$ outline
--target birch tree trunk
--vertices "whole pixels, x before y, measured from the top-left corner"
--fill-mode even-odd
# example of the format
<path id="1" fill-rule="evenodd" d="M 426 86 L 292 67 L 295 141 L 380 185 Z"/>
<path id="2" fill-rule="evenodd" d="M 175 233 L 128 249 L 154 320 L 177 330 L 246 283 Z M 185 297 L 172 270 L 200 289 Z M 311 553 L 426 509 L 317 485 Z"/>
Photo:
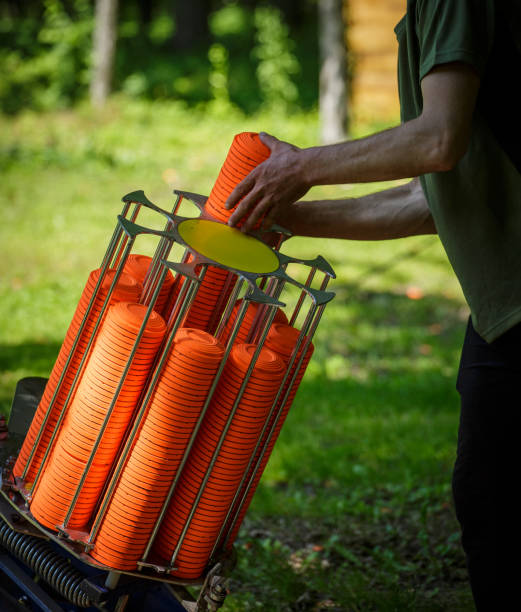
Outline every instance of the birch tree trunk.
<path id="1" fill-rule="evenodd" d="M 345 39 L 346 25 L 343 10 L 343 0 L 318 0 L 318 7 L 320 64 L 319 89 L 319 107 L 321 140 L 324 145 L 345 140 L 347 136 L 348 103 L 347 68 L 347 52 Z"/>
<path id="2" fill-rule="evenodd" d="M 95 13 L 95 21 L 93 37 L 93 68 L 90 86 L 90 98 L 93 105 L 100 107 L 104 105 L 111 90 L 111 86 L 117 35 L 116 33 L 118 0 L 96 0 Z"/>

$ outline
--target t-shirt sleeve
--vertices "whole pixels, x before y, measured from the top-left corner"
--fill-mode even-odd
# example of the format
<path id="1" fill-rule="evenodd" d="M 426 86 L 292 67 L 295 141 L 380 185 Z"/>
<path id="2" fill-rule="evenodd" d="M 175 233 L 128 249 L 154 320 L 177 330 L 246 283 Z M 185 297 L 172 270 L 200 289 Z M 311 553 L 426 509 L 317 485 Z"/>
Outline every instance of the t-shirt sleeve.
<path id="1" fill-rule="evenodd" d="M 416 7 L 416 25 L 420 51 L 420 80 L 436 65 L 459 61 L 468 63 L 481 75 L 483 74 L 493 41 L 494 23 L 494 9 L 492 0 L 418 0 Z"/>

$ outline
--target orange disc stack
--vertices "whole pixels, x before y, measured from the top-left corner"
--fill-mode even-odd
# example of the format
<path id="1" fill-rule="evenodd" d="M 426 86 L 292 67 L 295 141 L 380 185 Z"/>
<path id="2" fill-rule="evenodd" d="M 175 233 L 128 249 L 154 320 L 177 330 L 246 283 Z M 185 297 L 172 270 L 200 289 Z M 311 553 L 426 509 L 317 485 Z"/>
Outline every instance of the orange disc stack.
<path id="1" fill-rule="evenodd" d="M 222 314 L 235 283 L 235 278 L 233 274 L 225 269 L 213 266 L 208 266 L 204 277 L 199 287 L 196 295 L 189 310 L 183 326 L 190 328 L 195 328 L 212 333 Z M 192 261 L 193 257 L 191 254 L 187 262 Z"/>
<path id="2" fill-rule="evenodd" d="M 256 302 L 250 302 L 247 308 L 242 322 L 236 337 L 235 343 L 243 343 L 247 341 L 248 335 L 256 321 L 256 316 L 259 310 L 262 305 Z M 221 341 L 226 344 L 230 335 L 238 315 L 239 310 L 242 304 L 243 300 L 239 299 L 236 303 L 223 331 Z M 276 323 L 288 324 L 288 320 L 285 314 L 281 309 L 277 307 L 275 316 L 272 325 Z"/>
<path id="3" fill-rule="evenodd" d="M 258 134 L 253 132 L 242 132 L 235 136 L 224 163 L 205 205 L 205 213 L 211 218 L 226 223 L 233 211 L 225 209 L 225 203 L 232 191 L 252 170 L 270 156 L 270 150 L 261 141 Z"/>
<path id="4" fill-rule="evenodd" d="M 58 384 L 59 379 L 63 371 L 90 300 L 94 292 L 101 270 L 97 269 L 91 272 L 75 312 L 40 402 L 27 433 L 13 471 L 15 476 L 21 477 L 26 465 L 49 406 Z M 99 316 L 102 306 L 114 277 L 115 271 L 107 271 L 104 280 L 85 326 L 83 332 L 56 399 L 41 439 L 26 476 L 25 482 L 29 483 L 33 481 L 37 473 L 74 379 Z M 110 305 L 119 302 L 137 302 L 141 293 L 142 285 L 129 275 L 122 273 L 111 296 Z"/>
<path id="5" fill-rule="evenodd" d="M 114 569 L 134 570 L 143 554 L 189 441 L 224 353 L 222 345 L 212 336 L 201 330 L 182 328 L 178 332 L 151 399 L 148 411 L 102 521 L 91 556 Z"/>
<path id="6" fill-rule="evenodd" d="M 232 546 L 251 501 L 287 415 L 313 352 L 314 348 L 312 343 L 310 343 L 283 407 L 273 433 L 260 464 L 237 520 L 228 539 L 228 547 Z M 265 342 L 265 346 L 276 353 L 288 364 L 297 343 L 300 333 L 297 329 L 285 324 L 274 323 L 271 327 Z M 276 408 L 271 417 L 245 483 L 248 484 L 251 474 L 271 429 L 273 423 L 278 413 L 299 362 L 306 341 L 304 337 L 285 383 Z"/>
<path id="7" fill-rule="evenodd" d="M 284 374 L 285 366 L 283 360 L 273 352 L 265 348 L 261 351 L 226 435 L 175 561 L 175 577 L 186 579 L 195 579 L 201 576 L 252 453 L 266 417 L 273 402 Z M 206 416 L 202 424 L 156 539 L 154 550 L 162 559 L 169 560 L 173 555 L 210 463 L 256 348 L 253 344 L 235 345 L 230 354 Z"/>
<path id="8" fill-rule="evenodd" d="M 63 523 L 108 411 L 147 311 L 144 305 L 122 302 L 111 306 L 96 341 L 83 375 L 60 432 L 52 453 L 34 493 L 30 508 L 33 515 L 40 523 L 52 529 Z M 150 317 L 111 415 L 67 526 L 73 529 L 85 529 L 98 500 L 123 437 L 131 419 L 166 330 L 166 326 L 161 316 L 153 311 Z"/>
<path id="9" fill-rule="evenodd" d="M 144 285 L 148 271 L 152 262 L 152 257 L 140 254 L 130 254 L 128 257 L 123 270 L 139 282 L 143 287 Z M 158 296 L 154 308 L 158 313 L 163 314 L 163 310 L 168 299 L 170 291 L 174 282 L 174 277 L 169 269 L 168 271 Z"/>

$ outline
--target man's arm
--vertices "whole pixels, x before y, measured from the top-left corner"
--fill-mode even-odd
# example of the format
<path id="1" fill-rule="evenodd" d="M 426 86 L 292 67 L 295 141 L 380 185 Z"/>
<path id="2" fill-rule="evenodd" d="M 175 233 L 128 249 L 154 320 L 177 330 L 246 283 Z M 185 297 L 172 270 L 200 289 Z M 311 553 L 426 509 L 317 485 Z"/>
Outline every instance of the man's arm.
<path id="1" fill-rule="evenodd" d="M 296 235 L 303 236 L 357 240 L 378 240 L 398 238 L 415 235 L 436 233 L 436 229 L 418 178 L 414 179 L 406 184 L 357 198 L 342 200 L 297 202 L 280 209 L 276 222 Z"/>
<path id="2" fill-rule="evenodd" d="M 232 208 L 241 202 L 230 218 L 229 225 L 234 225 L 249 212 L 249 217 L 243 226 L 243 231 L 250 231 L 261 216 L 265 215 L 265 227 L 280 217 L 280 210 L 299 199 L 314 185 L 370 182 L 413 177 L 430 172 L 444 171 L 453 167 L 464 154 L 468 146 L 475 103 L 479 86 L 479 78 L 471 67 L 462 63 L 453 63 L 435 67 L 422 81 L 423 111 L 419 117 L 393 128 L 362 139 L 339 144 L 301 149 L 267 135 L 261 137 L 271 150 L 271 156 L 256 168 L 237 186 L 228 199 L 227 207 Z"/>

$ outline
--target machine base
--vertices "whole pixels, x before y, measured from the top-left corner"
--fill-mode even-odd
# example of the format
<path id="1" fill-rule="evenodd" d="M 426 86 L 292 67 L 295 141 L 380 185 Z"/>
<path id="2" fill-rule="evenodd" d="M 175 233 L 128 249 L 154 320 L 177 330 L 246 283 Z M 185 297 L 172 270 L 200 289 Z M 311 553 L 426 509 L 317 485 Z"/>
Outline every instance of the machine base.
<path id="1" fill-rule="evenodd" d="M 226 594 L 226 576 L 235 563 L 234 555 L 210 568 L 201 581 L 183 581 L 156 573 L 125 573 L 97 566 L 89 561 L 69 543 L 48 532 L 32 520 L 19 495 L 11 490 L 7 478 L 44 390 L 47 379 L 31 377 L 20 380 L 17 385 L 8 424 L 8 437 L 0 442 L 0 464 L 2 471 L 0 498 L 0 599 L 2 612 L 75 612 L 80 610 L 110 612 L 142 612 L 146 610 L 157 612 L 213 612 L 223 605 Z M 201 587 L 197 599 L 188 589 L 195 586 Z"/>

